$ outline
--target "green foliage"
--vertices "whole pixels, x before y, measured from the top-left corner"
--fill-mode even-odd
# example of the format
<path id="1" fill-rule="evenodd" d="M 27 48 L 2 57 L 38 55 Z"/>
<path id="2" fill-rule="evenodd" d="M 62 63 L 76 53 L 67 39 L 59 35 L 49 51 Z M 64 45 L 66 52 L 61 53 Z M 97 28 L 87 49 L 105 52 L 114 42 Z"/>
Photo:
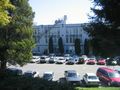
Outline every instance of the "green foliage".
<path id="1" fill-rule="evenodd" d="M 81 51 L 80 39 L 75 39 L 75 53 L 78 55 L 80 55 Z"/>
<path id="2" fill-rule="evenodd" d="M 0 26 L 3 26 L 9 23 L 11 18 L 8 13 L 7 10 L 12 9 L 12 10 L 16 8 L 8 1 L 10 0 L 0 0 Z"/>
<path id="3" fill-rule="evenodd" d="M 74 88 L 73 87 L 66 84 L 59 84 L 56 82 L 48 81 L 38 78 L 29 78 L 20 76 L 18 77 L 9 77 L 1 81 L 3 82 L 0 82 L 0 90 L 74 90 Z"/>
<path id="4" fill-rule="evenodd" d="M 28 0 L 11 0 L 11 2 L 15 7 L 16 9 L 13 11 L 10 10 L 9 12 L 12 17 L 11 22 L 5 27 L 0 28 L 0 58 L 1 61 L 6 61 L 12 64 L 16 64 L 23 65 L 27 63 L 31 59 L 32 53 L 32 49 L 34 45 L 33 40 L 32 31 L 33 33 L 32 27 L 32 23 L 34 15 L 33 11 L 32 13 L 32 9 L 29 5 Z M 2 69 L 2 64 L 1 67 Z"/>
<path id="5" fill-rule="evenodd" d="M 64 54 L 64 47 L 62 38 L 60 37 L 58 41 L 59 50 L 60 54 Z"/>
<path id="6" fill-rule="evenodd" d="M 74 90 L 120 90 L 119 87 L 102 87 L 100 88 L 96 87 L 98 88 L 92 87 L 94 88 L 90 87 L 92 88 L 80 88 L 78 87 Z"/>
<path id="7" fill-rule="evenodd" d="M 51 36 L 49 39 L 49 53 L 53 53 L 54 52 L 53 45 L 53 38 Z"/>
<path id="8" fill-rule="evenodd" d="M 86 38 L 84 44 L 84 54 L 87 55 L 89 54 L 89 42 Z"/>
<path id="9" fill-rule="evenodd" d="M 91 16 L 92 21 L 91 22 L 88 26 L 88 28 L 85 28 L 88 30 L 89 34 L 92 38 L 93 43 L 92 43 L 93 45 L 94 53 L 98 55 L 99 54 L 103 56 L 110 56 L 119 55 L 120 53 L 120 47 L 119 49 L 120 43 L 120 0 L 92 0 L 94 3 L 94 7 L 90 9 L 94 12 L 95 15 L 93 16 Z"/>

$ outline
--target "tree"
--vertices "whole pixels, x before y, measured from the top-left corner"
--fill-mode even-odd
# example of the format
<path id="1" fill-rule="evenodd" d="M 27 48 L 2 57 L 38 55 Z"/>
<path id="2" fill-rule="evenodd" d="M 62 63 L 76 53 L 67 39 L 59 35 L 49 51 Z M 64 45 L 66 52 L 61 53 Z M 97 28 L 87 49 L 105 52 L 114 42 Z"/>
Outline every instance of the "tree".
<path id="1" fill-rule="evenodd" d="M 0 0 L 0 26 L 3 26 L 9 23 L 11 18 L 8 13 L 7 10 L 11 9 L 12 10 L 16 8 L 8 1 L 10 0 Z"/>
<path id="2" fill-rule="evenodd" d="M 84 46 L 84 54 L 87 55 L 89 54 L 89 40 L 85 39 Z"/>
<path id="3" fill-rule="evenodd" d="M 32 33 L 33 32 L 32 27 L 32 23 L 34 15 L 33 11 L 32 13 L 32 8 L 30 6 L 28 2 L 28 0 L 11 0 L 11 2 L 15 7 L 16 9 L 13 11 L 9 11 L 10 15 L 12 15 L 11 21 L 7 26 L 3 27 L 0 28 L 0 59 L 1 63 L 0 67 L 3 72 L 6 68 L 6 63 L 9 62 L 11 64 L 18 64 L 22 66 L 23 65 L 27 63 L 31 59 L 32 53 L 32 49 L 34 45 Z"/>
<path id="4" fill-rule="evenodd" d="M 53 53 L 54 52 L 53 43 L 53 38 L 51 36 L 49 39 L 49 53 Z"/>
<path id="5" fill-rule="evenodd" d="M 80 39 L 75 39 L 75 52 L 78 56 L 81 52 L 81 50 Z"/>
<path id="6" fill-rule="evenodd" d="M 89 24 L 87 29 L 90 34 L 90 35 L 92 38 L 93 43 L 94 41 L 93 45 L 94 43 L 93 47 L 94 51 L 96 51 L 96 54 L 99 54 L 100 53 L 104 56 L 111 56 L 115 55 L 120 54 L 120 47 L 119 49 L 120 43 L 120 14 L 120 0 L 92 0 L 94 3 L 94 7 L 90 9 L 94 12 L 94 16 L 91 16 L 91 20 L 90 24 Z M 99 50 L 99 53 L 98 52 Z"/>
<path id="7" fill-rule="evenodd" d="M 62 37 L 60 37 L 58 41 L 59 50 L 60 54 L 64 54 L 64 47 Z"/>

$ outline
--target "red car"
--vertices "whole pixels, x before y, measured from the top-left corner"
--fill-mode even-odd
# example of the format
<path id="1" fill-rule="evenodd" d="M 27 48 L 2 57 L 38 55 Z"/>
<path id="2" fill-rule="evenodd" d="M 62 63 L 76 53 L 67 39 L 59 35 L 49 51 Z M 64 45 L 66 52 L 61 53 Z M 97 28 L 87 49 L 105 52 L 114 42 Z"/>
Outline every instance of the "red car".
<path id="1" fill-rule="evenodd" d="M 86 63 L 87 64 L 92 64 L 92 65 L 96 64 L 96 59 L 94 58 L 89 58 Z"/>
<path id="2" fill-rule="evenodd" d="M 106 63 L 106 59 L 102 58 L 101 58 L 97 60 L 97 64 L 100 65 L 105 65 Z"/>
<path id="3" fill-rule="evenodd" d="M 120 74 L 116 71 L 112 69 L 105 67 L 102 67 L 98 68 L 98 69 L 96 73 L 100 80 L 105 83 L 109 86 L 120 86 Z"/>

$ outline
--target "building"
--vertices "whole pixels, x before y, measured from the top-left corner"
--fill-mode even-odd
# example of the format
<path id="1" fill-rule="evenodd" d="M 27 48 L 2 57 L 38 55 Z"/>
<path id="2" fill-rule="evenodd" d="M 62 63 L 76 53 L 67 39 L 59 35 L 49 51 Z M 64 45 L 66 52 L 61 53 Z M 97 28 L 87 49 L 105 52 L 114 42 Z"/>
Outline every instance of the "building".
<path id="1" fill-rule="evenodd" d="M 60 20 L 56 20 L 54 25 L 42 25 L 34 26 L 34 30 L 35 30 L 33 35 L 35 39 L 36 45 L 37 46 L 33 49 L 33 53 L 38 53 L 40 54 L 49 53 L 48 45 L 49 43 L 49 39 L 51 36 L 53 40 L 54 52 L 55 53 L 59 53 L 58 50 L 58 40 L 61 36 L 62 38 L 64 46 L 64 49 L 65 53 L 70 53 L 74 54 L 75 52 L 74 46 L 74 42 L 76 38 L 80 39 L 81 43 L 81 50 L 82 50 L 81 54 L 85 53 L 84 52 L 84 43 L 85 39 L 88 39 L 88 35 L 87 32 L 84 31 L 82 25 L 84 24 L 66 24 L 66 22 L 67 16 L 65 15 L 63 19 Z"/>

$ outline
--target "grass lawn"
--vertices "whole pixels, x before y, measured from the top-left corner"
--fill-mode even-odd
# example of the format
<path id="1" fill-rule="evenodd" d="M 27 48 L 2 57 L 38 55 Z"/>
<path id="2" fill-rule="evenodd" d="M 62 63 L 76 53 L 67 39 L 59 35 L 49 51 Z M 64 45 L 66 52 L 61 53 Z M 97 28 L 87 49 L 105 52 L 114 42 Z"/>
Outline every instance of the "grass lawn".
<path id="1" fill-rule="evenodd" d="M 120 90 L 120 87 L 105 87 L 93 88 L 85 88 L 77 87 L 76 90 Z"/>

